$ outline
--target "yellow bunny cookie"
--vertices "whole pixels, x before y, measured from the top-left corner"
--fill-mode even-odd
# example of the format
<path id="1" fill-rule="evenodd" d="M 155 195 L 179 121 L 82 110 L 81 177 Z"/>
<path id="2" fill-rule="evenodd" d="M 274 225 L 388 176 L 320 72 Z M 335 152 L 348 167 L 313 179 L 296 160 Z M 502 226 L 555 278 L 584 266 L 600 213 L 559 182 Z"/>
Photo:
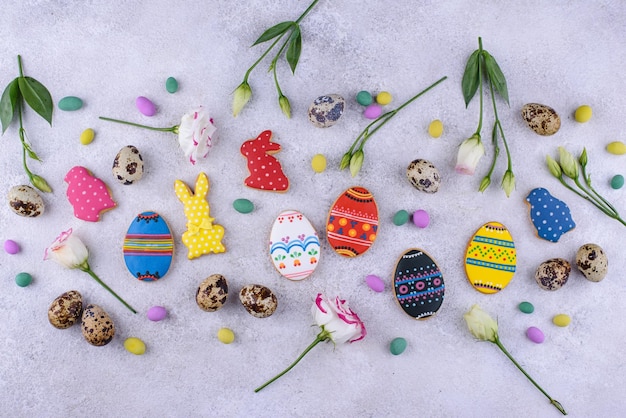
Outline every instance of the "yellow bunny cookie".
<path id="1" fill-rule="evenodd" d="M 188 248 L 188 259 L 193 259 L 205 254 L 225 252 L 225 248 L 221 242 L 224 234 L 224 229 L 221 225 L 213 224 L 214 218 L 210 218 L 210 208 L 206 198 L 209 188 L 209 182 L 205 173 L 201 172 L 196 179 L 195 190 L 194 194 L 185 183 L 180 180 L 175 180 L 175 192 L 180 201 L 184 204 L 184 212 L 187 219 L 187 231 L 182 234 L 182 243 Z"/>

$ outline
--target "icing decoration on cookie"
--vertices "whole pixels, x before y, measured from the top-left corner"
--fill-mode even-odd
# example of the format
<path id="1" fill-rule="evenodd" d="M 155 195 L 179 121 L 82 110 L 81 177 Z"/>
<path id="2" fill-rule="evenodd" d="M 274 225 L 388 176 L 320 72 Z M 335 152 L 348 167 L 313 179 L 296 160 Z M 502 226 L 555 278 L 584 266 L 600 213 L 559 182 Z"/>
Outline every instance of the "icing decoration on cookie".
<path id="1" fill-rule="evenodd" d="M 157 212 L 143 212 L 135 217 L 128 229 L 124 238 L 123 249 L 124 260 L 127 268 L 133 276 L 142 281 L 154 281 L 163 278 L 171 265 L 174 246 L 174 241 L 169 227 L 166 222 Z"/>
<path id="2" fill-rule="evenodd" d="M 516 251 L 514 242 L 510 233 L 503 224 L 496 222 L 489 222 L 480 227 L 470 240 L 467 247 L 465 258 L 465 269 L 468 280 L 476 290 L 486 294 L 496 293 L 505 288 L 513 277 L 516 270 Z"/>
<path id="3" fill-rule="evenodd" d="M 373 195 L 366 189 L 362 187 L 352 187 L 341 194 L 330 209 L 326 227 L 328 240 L 332 248 L 340 255 L 347 257 L 355 257 L 367 251 L 376 239 L 378 226 L 378 209 Z"/>
<path id="4" fill-rule="evenodd" d="M 300 212 L 292 210 L 288 210 L 280 213 L 274 222 L 270 233 L 269 252 L 274 265 L 281 275 L 291 280 L 301 280 L 310 276 L 317 266 L 320 259 L 320 244 L 318 236 L 310 221 Z"/>
<path id="5" fill-rule="evenodd" d="M 566 203 L 552 196 L 549 191 L 543 188 L 535 188 L 526 196 L 526 201 L 530 208 L 530 219 L 537 231 L 539 237 L 552 242 L 557 242 L 562 235 L 575 228 L 576 224 L 572 218 L 570 210 Z"/>
<path id="6" fill-rule="evenodd" d="M 443 276 L 436 262 L 427 254 L 423 250 L 414 248 L 406 251 L 397 262 L 392 283 L 396 300 L 405 313 L 416 319 L 427 319 L 436 313 L 440 308 L 443 302 L 445 290 Z"/>
<path id="7" fill-rule="evenodd" d="M 214 253 L 222 253 L 226 250 L 221 241 L 225 232 L 223 226 L 212 223 L 214 219 L 210 217 L 210 208 L 206 199 L 209 189 L 209 181 L 205 173 L 201 172 L 197 177 L 195 187 L 195 193 L 192 192 L 187 185 L 180 180 L 175 180 L 175 192 L 180 201 L 184 204 L 184 212 L 187 219 L 187 231 L 182 234 L 182 242 L 188 249 L 188 259 L 193 259 L 205 254 Z"/>
<path id="8" fill-rule="evenodd" d="M 114 208 L 117 204 L 113 200 L 109 190 L 105 183 L 100 179 L 92 175 L 85 167 L 80 166 L 76 166 L 69 170 L 64 179 L 68 186 L 66 193 L 68 199 L 74 210 L 74 215 L 79 219 L 91 222 L 95 222 L 99 221 L 101 213 Z"/>
<path id="9" fill-rule="evenodd" d="M 244 184 L 249 187 L 268 191 L 285 192 L 289 187 L 289 181 L 283 171 L 280 163 L 272 154 L 279 152 L 281 148 L 279 143 L 271 142 L 272 134 L 271 130 L 264 130 L 256 139 L 247 141 L 243 143 L 240 149 L 241 154 L 247 159 L 247 165 L 250 175 L 245 179 Z"/>

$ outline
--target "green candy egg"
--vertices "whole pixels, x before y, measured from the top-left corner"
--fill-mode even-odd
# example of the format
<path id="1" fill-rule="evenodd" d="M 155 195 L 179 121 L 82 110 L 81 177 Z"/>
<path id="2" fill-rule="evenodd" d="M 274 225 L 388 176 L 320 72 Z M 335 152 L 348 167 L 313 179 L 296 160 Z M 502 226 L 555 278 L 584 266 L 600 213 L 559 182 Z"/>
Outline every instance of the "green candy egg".
<path id="1" fill-rule="evenodd" d="M 66 96 L 59 101 L 58 104 L 59 109 L 65 111 L 75 111 L 83 107 L 83 102 L 80 98 L 73 96 Z"/>
<path id="2" fill-rule="evenodd" d="M 518 306 L 519 310 L 524 313 L 529 314 L 534 312 L 534 307 L 532 304 L 532 303 L 524 301 L 525 302 L 521 302 Z"/>
<path id="3" fill-rule="evenodd" d="M 623 176 L 618 174 L 613 177 L 611 181 L 611 187 L 616 190 L 621 188 L 624 184 L 624 178 Z"/>
<path id="4" fill-rule="evenodd" d="M 29 273 L 23 272 L 16 274 L 15 280 L 16 284 L 21 287 L 25 287 L 31 284 L 31 283 L 33 279 L 32 277 Z"/>
<path id="5" fill-rule="evenodd" d="M 405 350 L 407 346 L 407 342 L 404 338 L 400 337 L 393 339 L 390 344 L 390 350 L 391 354 L 395 355 L 399 355 L 403 353 Z"/>
<path id="6" fill-rule="evenodd" d="M 410 216 L 407 210 L 400 210 L 394 215 L 393 219 L 393 223 L 397 226 L 405 225 L 408 221 Z"/>
<path id="7" fill-rule="evenodd" d="M 370 92 L 366 91 L 361 91 L 356 95 L 356 100 L 360 105 L 365 106 L 372 104 L 373 100 L 373 98 Z"/>
<path id="8" fill-rule="evenodd" d="M 241 199 L 236 199 L 233 203 L 233 205 L 234 209 L 240 213 L 245 214 L 252 212 L 254 209 L 254 205 L 250 200 L 243 198 L 239 198 Z"/>
<path id="9" fill-rule="evenodd" d="M 173 77 L 169 77 L 166 81 L 165 85 L 168 92 L 173 94 L 173 93 L 177 92 L 178 88 L 179 88 L 178 81 Z"/>

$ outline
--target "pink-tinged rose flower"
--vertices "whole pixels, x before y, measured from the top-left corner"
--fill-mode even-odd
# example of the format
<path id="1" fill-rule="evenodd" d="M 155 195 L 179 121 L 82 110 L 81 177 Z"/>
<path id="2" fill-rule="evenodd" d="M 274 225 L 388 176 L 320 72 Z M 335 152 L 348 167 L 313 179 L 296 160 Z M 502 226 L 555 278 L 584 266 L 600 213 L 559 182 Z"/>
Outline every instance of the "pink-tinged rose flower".
<path id="1" fill-rule="evenodd" d="M 337 297 L 332 301 L 328 299 L 322 294 L 318 292 L 312 310 L 315 322 L 322 329 L 315 339 L 293 363 L 283 371 L 256 389 L 255 392 L 258 392 L 288 372 L 312 349 L 320 342 L 331 341 L 335 344 L 339 344 L 347 342 L 355 342 L 363 339 L 366 335 L 366 330 L 364 325 L 356 313 L 349 308 L 346 301 Z"/>
<path id="2" fill-rule="evenodd" d="M 366 330 L 363 323 L 355 312 L 349 309 L 347 302 L 337 297 L 332 302 L 319 292 L 312 309 L 315 321 L 323 330 L 329 333 L 329 337 L 335 344 L 339 344 L 347 342 L 351 343 L 363 339 L 366 335 Z"/>
<path id="3" fill-rule="evenodd" d="M 181 118 L 181 122 L 178 128 L 178 136 L 179 144 L 185 155 L 193 165 L 199 159 L 206 158 L 212 145 L 212 139 L 217 129 L 213 124 L 213 120 L 205 111 L 202 106 L 186 114 Z"/>
<path id="4" fill-rule="evenodd" d="M 56 239 L 44 252 L 44 260 L 52 260 L 65 267 L 71 269 L 78 269 L 89 274 L 95 280 L 130 310 L 134 313 L 138 313 L 129 304 L 120 297 L 93 272 L 90 267 L 88 261 L 89 252 L 87 248 L 79 238 L 73 234 L 72 228 L 60 234 Z"/>
<path id="5" fill-rule="evenodd" d="M 89 254 L 87 248 L 79 238 L 72 234 L 72 228 L 60 234 L 50 247 L 46 248 L 44 255 L 44 260 L 52 260 L 65 267 L 71 269 L 78 268 L 86 262 Z"/>
<path id="6" fill-rule="evenodd" d="M 475 133 L 474 135 L 462 142 L 459 148 L 457 156 L 457 161 L 455 171 L 461 174 L 473 175 L 478 162 L 485 153 L 485 150 L 480 135 Z"/>

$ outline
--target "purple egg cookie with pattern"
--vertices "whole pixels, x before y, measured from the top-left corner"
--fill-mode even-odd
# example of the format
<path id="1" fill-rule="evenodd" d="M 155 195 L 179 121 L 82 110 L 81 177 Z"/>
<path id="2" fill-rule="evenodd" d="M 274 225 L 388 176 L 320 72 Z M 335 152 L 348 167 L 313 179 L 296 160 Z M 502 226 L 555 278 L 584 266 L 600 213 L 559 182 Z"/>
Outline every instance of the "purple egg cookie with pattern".
<path id="1" fill-rule="evenodd" d="M 530 208 L 530 219 L 537 231 L 539 237 L 552 242 L 557 242 L 562 235 L 575 228 L 576 224 L 572 218 L 570 210 L 566 203 L 552 196 L 549 191 L 543 188 L 535 188 L 526 196 L 526 201 Z"/>

